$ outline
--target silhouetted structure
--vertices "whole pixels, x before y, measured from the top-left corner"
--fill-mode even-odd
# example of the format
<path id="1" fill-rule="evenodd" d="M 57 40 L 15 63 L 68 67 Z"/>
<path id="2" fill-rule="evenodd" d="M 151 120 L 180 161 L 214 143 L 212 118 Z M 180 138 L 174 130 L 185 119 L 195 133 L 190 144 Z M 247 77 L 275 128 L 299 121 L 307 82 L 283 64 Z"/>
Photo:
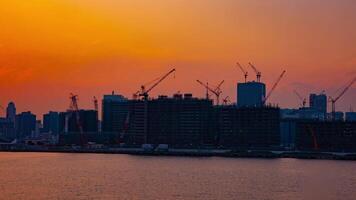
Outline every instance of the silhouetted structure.
<path id="1" fill-rule="evenodd" d="M 213 108 L 211 100 L 193 98 L 192 94 L 175 94 L 173 97 L 161 96 L 159 98 L 145 101 L 138 100 L 130 101 L 129 117 L 130 116 L 128 133 L 125 136 L 125 141 L 130 144 L 141 144 L 145 143 L 154 144 L 168 144 L 172 146 L 184 147 L 197 146 L 206 143 L 213 143 L 214 138 L 211 127 L 211 115 Z"/>
<path id="2" fill-rule="evenodd" d="M 324 116 L 324 118 L 326 118 L 327 108 L 327 96 L 324 94 L 310 94 L 309 99 L 310 108 L 323 114 Z"/>
<path id="3" fill-rule="evenodd" d="M 16 113 L 16 108 L 14 102 L 10 102 L 7 107 L 6 112 L 6 118 L 11 122 L 15 123 Z"/>
<path id="4" fill-rule="evenodd" d="M 264 99 L 266 96 L 266 87 L 264 83 L 258 82 L 248 82 L 244 83 L 238 83 L 237 86 L 237 103 L 238 107 L 262 107 L 264 104 Z"/>
<path id="5" fill-rule="evenodd" d="M 17 115 L 16 114 L 15 124 L 16 134 L 18 139 L 22 139 L 26 138 L 31 137 L 34 133 L 36 129 L 36 115 L 35 115 L 28 111 L 29 112 L 23 112 Z"/>
<path id="6" fill-rule="evenodd" d="M 102 131 L 105 132 L 113 132 L 120 133 L 124 131 L 125 123 L 126 120 L 128 120 L 128 113 L 129 103 L 127 99 L 121 95 L 118 95 L 112 94 L 110 95 L 104 95 L 104 97 L 102 103 Z"/>
<path id="7" fill-rule="evenodd" d="M 59 134 L 59 114 L 60 113 L 51 111 L 48 113 L 43 115 L 43 127 L 42 132 L 54 134 Z"/>
<path id="8" fill-rule="evenodd" d="M 305 121 L 297 123 L 296 138 L 296 148 L 299 150 L 305 150 L 328 151 L 356 151 L 356 122 L 330 121 Z"/>
<path id="9" fill-rule="evenodd" d="M 220 108 L 220 112 L 219 116 L 220 126 L 219 144 L 224 147 L 235 148 L 240 148 L 261 149 L 276 148 L 280 146 L 280 109 L 275 107 L 245 107 L 237 108 L 234 106 L 226 106 Z"/>
<path id="10" fill-rule="evenodd" d="M 80 131 L 78 124 L 77 117 L 75 111 L 69 111 L 67 112 L 63 112 L 59 113 L 59 132 L 62 133 L 69 132 L 79 133 Z M 83 128 L 83 132 L 98 132 L 98 118 L 97 111 L 93 110 L 79 110 L 79 122 Z M 68 130 L 64 130 L 66 129 L 66 126 Z"/>

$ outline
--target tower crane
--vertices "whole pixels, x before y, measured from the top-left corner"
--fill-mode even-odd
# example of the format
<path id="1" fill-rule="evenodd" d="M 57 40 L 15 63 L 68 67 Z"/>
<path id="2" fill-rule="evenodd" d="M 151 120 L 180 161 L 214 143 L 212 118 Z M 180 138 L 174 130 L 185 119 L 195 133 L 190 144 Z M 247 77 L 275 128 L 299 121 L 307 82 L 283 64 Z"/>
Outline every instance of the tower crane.
<path id="1" fill-rule="evenodd" d="M 257 79 L 257 82 L 260 82 L 261 76 L 261 72 L 258 70 L 257 69 L 253 64 L 249 62 L 250 63 L 248 63 L 251 68 L 255 71 Z"/>
<path id="2" fill-rule="evenodd" d="M 133 96 L 137 98 L 138 97 L 142 96 L 144 100 L 148 100 L 149 94 L 150 90 L 151 91 L 164 80 L 171 74 L 177 70 L 175 69 L 170 70 L 168 73 L 167 73 L 161 77 L 154 80 L 155 81 L 153 85 L 147 89 L 146 88 L 148 84 L 142 85 L 140 90 L 136 92 Z"/>
<path id="3" fill-rule="evenodd" d="M 228 105 L 226 104 L 230 103 L 230 97 L 228 96 L 226 96 L 223 100 L 224 105 Z"/>
<path id="4" fill-rule="evenodd" d="M 216 97 L 216 102 L 218 106 L 220 102 L 219 103 L 220 99 L 220 96 L 222 92 L 220 86 L 221 88 L 221 86 L 224 82 L 224 80 L 220 82 L 218 86 L 214 89 L 213 89 L 207 84 L 205 84 L 199 80 L 196 80 L 197 82 L 207 89 L 207 97 L 208 95 L 208 91 L 212 92 Z"/>
<path id="5" fill-rule="evenodd" d="M 75 113 L 76 121 L 77 126 L 79 130 L 81 140 L 81 144 L 82 146 L 86 145 L 86 142 L 84 142 L 84 133 L 82 125 L 80 118 L 80 116 L 78 104 L 78 95 L 74 95 L 73 93 L 70 93 L 70 106 L 69 110 L 71 113 Z M 68 119 L 66 116 L 66 126 L 68 126 Z M 67 128 L 68 130 L 68 127 Z"/>
<path id="6" fill-rule="evenodd" d="M 244 69 L 240 63 L 238 61 L 236 64 L 240 69 L 244 75 L 245 80 L 245 84 L 247 82 L 248 72 L 244 70 Z"/>
<path id="7" fill-rule="evenodd" d="M 306 102 L 306 98 L 302 97 L 296 90 L 293 90 L 296 95 L 299 99 L 301 102 L 302 100 L 302 107 L 305 108 Z"/>
<path id="8" fill-rule="evenodd" d="M 336 103 L 346 92 L 353 84 L 354 83 L 356 82 L 356 77 L 354 77 L 348 85 L 342 90 L 340 94 L 333 98 L 334 97 L 329 96 L 329 99 L 332 104 L 332 120 L 335 120 L 335 109 L 336 111 L 335 105 Z"/>
<path id="9" fill-rule="evenodd" d="M 273 85 L 271 89 L 265 98 L 264 97 L 263 104 L 265 104 L 265 103 L 269 98 L 277 86 L 280 81 L 283 77 L 286 72 L 285 70 L 284 70 Z"/>

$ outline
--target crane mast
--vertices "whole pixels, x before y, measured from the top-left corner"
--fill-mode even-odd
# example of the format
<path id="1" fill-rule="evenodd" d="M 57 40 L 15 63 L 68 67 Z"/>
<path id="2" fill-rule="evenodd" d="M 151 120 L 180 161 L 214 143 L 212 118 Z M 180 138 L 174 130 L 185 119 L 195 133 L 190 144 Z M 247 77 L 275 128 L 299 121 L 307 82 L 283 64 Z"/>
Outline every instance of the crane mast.
<path id="1" fill-rule="evenodd" d="M 261 78 L 261 72 L 258 70 L 257 69 L 253 64 L 249 62 L 250 63 L 248 63 L 250 67 L 254 70 L 256 74 L 257 82 L 260 82 Z"/>
<path id="2" fill-rule="evenodd" d="M 286 72 L 285 69 L 278 78 L 277 80 L 273 85 L 271 89 L 265 98 L 264 97 L 263 104 L 265 104 L 265 103 L 269 98 L 277 86 L 278 84 L 281 80 Z"/>
<path id="3" fill-rule="evenodd" d="M 71 100 L 69 112 L 74 113 L 76 118 L 76 123 L 79 130 L 81 140 L 81 144 L 82 146 L 86 145 L 86 142 L 84 140 L 84 133 L 80 117 L 78 102 L 78 95 L 74 95 L 73 93 L 70 93 L 70 100 Z M 68 132 L 68 121 L 69 117 L 66 117 L 66 128 Z"/>
<path id="4" fill-rule="evenodd" d="M 245 84 L 247 82 L 248 72 L 244 70 L 244 69 L 240 63 L 238 61 L 236 64 L 240 69 L 244 75 L 245 80 Z"/>
<path id="5" fill-rule="evenodd" d="M 347 91 L 356 81 L 356 77 L 354 77 L 350 83 L 341 91 L 339 95 L 338 95 L 334 98 L 330 96 L 329 97 L 330 100 L 332 104 L 332 120 L 335 120 L 336 107 L 336 103 Z"/>
<path id="6" fill-rule="evenodd" d="M 301 102 L 302 100 L 302 104 L 303 108 L 305 107 L 306 103 L 306 98 L 303 98 L 295 89 L 294 92 L 296 95 L 300 100 Z"/>

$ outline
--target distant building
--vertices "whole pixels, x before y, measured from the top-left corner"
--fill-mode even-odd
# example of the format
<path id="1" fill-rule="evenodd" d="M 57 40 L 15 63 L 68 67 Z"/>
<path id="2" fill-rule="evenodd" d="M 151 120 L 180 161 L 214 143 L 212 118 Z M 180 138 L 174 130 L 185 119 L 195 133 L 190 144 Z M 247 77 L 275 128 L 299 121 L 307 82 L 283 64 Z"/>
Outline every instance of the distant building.
<path id="1" fill-rule="evenodd" d="M 10 102 L 7 107 L 6 112 L 6 118 L 10 121 L 14 123 L 15 122 L 16 114 L 16 108 L 14 103 L 12 102 Z"/>
<path id="2" fill-rule="evenodd" d="M 80 125 L 82 128 L 83 132 L 98 132 L 98 116 L 97 111 L 93 110 L 79 110 L 79 121 L 77 118 L 77 113 L 73 111 L 71 111 L 63 112 L 59 113 L 59 132 L 62 133 L 79 133 L 80 131 Z"/>
<path id="3" fill-rule="evenodd" d="M 275 107 L 263 107 L 259 108 L 255 107 L 248 108 L 248 107 L 237 108 L 234 106 L 226 106 L 221 108 L 219 119 L 220 123 L 220 129 L 219 142 L 221 146 L 232 148 L 253 149 L 258 149 L 279 148 L 280 144 L 280 109 Z"/>
<path id="4" fill-rule="evenodd" d="M 3 138 L 12 140 L 16 138 L 15 130 L 14 125 L 15 124 L 8 119 L 6 118 L 0 118 L 0 138 Z"/>
<path id="5" fill-rule="evenodd" d="M 356 121 L 356 112 L 346 112 L 345 115 L 345 120 L 348 121 Z"/>
<path id="6" fill-rule="evenodd" d="M 320 112 L 323 113 L 326 118 L 327 108 L 327 96 L 324 94 L 310 94 L 309 99 L 309 106 L 310 108 Z"/>
<path id="7" fill-rule="evenodd" d="M 112 94 L 110 95 L 104 95 L 104 97 L 102 101 L 102 131 L 105 132 L 114 132 L 121 133 L 124 129 L 125 125 L 125 121 L 128 120 L 128 111 L 129 105 L 128 101 L 125 97 L 121 95 Z"/>
<path id="8" fill-rule="evenodd" d="M 42 132 L 46 133 L 50 133 L 55 134 L 55 135 L 59 133 L 59 114 L 60 113 L 51 111 L 48 113 L 43 115 L 43 127 Z"/>
<path id="9" fill-rule="evenodd" d="M 36 129 L 36 115 L 35 115 L 30 112 L 23 112 L 17 115 L 16 114 L 15 122 L 15 126 L 17 138 L 22 139 L 24 139 L 32 136 Z"/>
<path id="10" fill-rule="evenodd" d="M 237 86 L 237 103 L 238 107 L 262 107 L 264 103 L 264 99 L 266 95 L 266 87 L 264 83 L 258 82 L 248 82 L 244 83 L 238 83 Z"/>

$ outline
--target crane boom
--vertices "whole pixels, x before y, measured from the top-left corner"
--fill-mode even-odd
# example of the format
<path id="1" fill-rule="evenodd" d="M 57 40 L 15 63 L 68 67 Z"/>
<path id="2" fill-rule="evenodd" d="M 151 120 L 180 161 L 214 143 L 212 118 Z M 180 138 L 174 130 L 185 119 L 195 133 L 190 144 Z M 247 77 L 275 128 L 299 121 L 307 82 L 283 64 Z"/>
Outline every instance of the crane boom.
<path id="1" fill-rule="evenodd" d="M 261 72 L 258 70 L 257 69 L 253 64 L 249 62 L 250 63 L 248 63 L 251 68 L 255 71 L 257 79 L 257 82 L 260 82 L 261 76 Z"/>
<path id="2" fill-rule="evenodd" d="M 269 92 L 265 98 L 263 102 L 264 103 L 267 101 L 277 86 L 280 81 L 283 77 L 286 72 L 286 70 L 284 70 L 278 78 L 276 82 L 274 84 Z"/>
<path id="3" fill-rule="evenodd" d="M 332 98 L 331 95 L 329 98 L 332 104 L 332 120 L 335 120 L 336 107 L 335 103 L 336 105 L 336 103 L 347 91 L 356 81 L 356 77 L 355 76 L 352 80 L 342 91 L 336 98 Z"/>
<path id="4" fill-rule="evenodd" d="M 173 69 L 171 70 L 163 76 L 157 81 L 148 89 L 146 91 L 145 86 L 146 85 L 142 85 L 141 88 L 141 93 L 140 91 L 139 96 L 143 96 L 145 98 L 143 99 L 148 99 L 148 95 L 151 90 L 152 90 L 164 80 L 171 74 L 177 70 L 175 69 Z"/>
<path id="5" fill-rule="evenodd" d="M 215 89 L 216 92 L 221 93 L 221 87 L 224 82 L 224 80 L 222 80 Z"/>
<path id="6" fill-rule="evenodd" d="M 203 86 L 208 90 L 213 93 L 213 94 L 218 95 L 218 93 L 207 85 L 208 84 L 205 84 L 199 80 L 196 80 L 197 82 Z"/>
<path id="7" fill-rule="evenodd" d="M 209 96 L 208 93 L 208 91 L 212 92 L 216 97 L 216 104 L 219 105 L 220 101 L 219 103 L 220 99 L 220 96 L 222 92 L 220 88 L 221 86 L 224 82 L 224 80 L 220 82 L 218 86 L 214 89 L 211 88 L 211 86 L 210 88 L 208 84 L 205 84 L 199 80 L 196 80 L 197 82 L 207 89 L 207 97 Z"/>
<path id="8" fill-rule="evenodd" d="M 245 78 L 245 82 L 247 82 L 248 72 L 244 70 L 244 69 L 240 63 L 238 61 L 236 64 L 240 69 L 243 73 Z"/>

